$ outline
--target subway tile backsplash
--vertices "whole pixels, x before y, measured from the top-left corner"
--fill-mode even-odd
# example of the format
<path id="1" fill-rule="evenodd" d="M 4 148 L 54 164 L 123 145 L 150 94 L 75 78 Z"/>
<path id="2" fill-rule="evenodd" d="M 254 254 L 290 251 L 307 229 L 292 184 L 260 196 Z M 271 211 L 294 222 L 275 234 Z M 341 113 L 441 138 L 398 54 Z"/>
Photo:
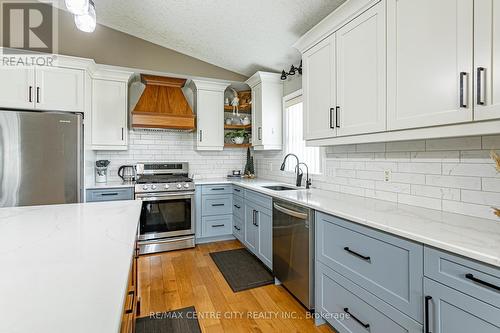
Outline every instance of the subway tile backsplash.
<path id="1" fill-rule="evenodd" d="M 358 195 L 406 204 L 491 219 L 500 220 L 493 214 L 491 206 L 500 206 L 500 175 L 495 169 L 495 164 L 489 157 L 491 149 L 500 150 L 500 135 L 492 136 L 452 138 L 398 142 L 349 145 L 326 147 L 324 151 L 323 175 L 313 175 L 313 187 Z M 290 173 L 284 173 L 279 170 L 283 156 L 283 152 L 256 152 L 256 170 L 258 177 L 293 183 L 294 175 Z M 385 171 L 390 171 L 390 181 L 385 181 Z"/>
<path id="2" fill-rule="evenodd" d="M 121 165 L 134 164 L 138 162 L 155 162 L 168 161 L 189 162 L 190 172 L 200 178 L 213 178 L 224 177 L 234 169 L 243 170 L 246 162 L 246 150 L 239 148 L 224 149 L 223 151 L 195 151 L 195 134 L 186 132 L 130 130 L 129 135 L 129 149 L 126 151 L 98 151 L 96 157 L 98 159 L 106 159 L 111 161 L 108 173 L 108 181 L 121 181 L 117 174 L 118 169 Z"/>

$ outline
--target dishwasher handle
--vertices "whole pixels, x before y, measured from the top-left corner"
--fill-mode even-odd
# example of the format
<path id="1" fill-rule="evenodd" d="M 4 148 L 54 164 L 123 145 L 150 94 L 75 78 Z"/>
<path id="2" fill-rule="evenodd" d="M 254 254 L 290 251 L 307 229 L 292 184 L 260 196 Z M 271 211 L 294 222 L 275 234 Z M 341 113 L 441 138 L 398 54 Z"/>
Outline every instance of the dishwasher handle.
<path id="1" fill-rule="evenodd" d="M 300 212 L 295 211 L 281 206 L 275 203 L 273 205 L 275 209 L 285 214 L 290 216 L 295 217 L 302 220 L 307 220 L 308 218 L 308 214 Z"/>

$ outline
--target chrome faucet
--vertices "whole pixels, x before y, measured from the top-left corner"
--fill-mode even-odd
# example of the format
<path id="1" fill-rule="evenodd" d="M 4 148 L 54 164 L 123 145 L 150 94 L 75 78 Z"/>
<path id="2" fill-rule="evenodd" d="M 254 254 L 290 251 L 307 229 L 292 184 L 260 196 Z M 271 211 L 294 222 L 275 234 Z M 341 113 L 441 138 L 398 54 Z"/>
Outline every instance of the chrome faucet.
<path id="1" fill-rule="evenodd" d="M 299 187 L 302 185 L 302 181 L 303 173 L 300 167 L 300 165 L 304 165 L 306 168 L 307 173 L 306 174 L 306 189 L 309 189 L 311 184 L 311 179 L 309 178 L 308 167 L 305 163 L 299 161 L 299 160 L 298 156 L 292 153 L 288 153 L 284 158 L 282 164 L 280 168 L 281 171 L 284 171 L 287 158 L 290 156 L 296 157 L 297 163 L 295 167 L 296 175 L 296 186 Z"/>

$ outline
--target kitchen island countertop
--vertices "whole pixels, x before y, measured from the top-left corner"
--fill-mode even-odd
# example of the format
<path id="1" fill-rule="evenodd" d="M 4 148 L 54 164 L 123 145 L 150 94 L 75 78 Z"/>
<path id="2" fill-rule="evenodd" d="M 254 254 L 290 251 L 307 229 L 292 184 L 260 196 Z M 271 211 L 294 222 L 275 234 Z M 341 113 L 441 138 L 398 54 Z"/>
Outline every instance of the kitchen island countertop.
<path id="1" fill-rule="evenodd" d="M 120 328 L 130 267 L 133 259 L 133 253 L 141 207 L 141 203 L 136 201 L 115 201 L 115 202 L 0 208 L 0 266 L 2 272 L 0 278 L 0 315 L 0 333 L 19 333 L 23 332 L 52 333 L 66 332 L 79 333 L 111 333 L 119 332 Z"/>

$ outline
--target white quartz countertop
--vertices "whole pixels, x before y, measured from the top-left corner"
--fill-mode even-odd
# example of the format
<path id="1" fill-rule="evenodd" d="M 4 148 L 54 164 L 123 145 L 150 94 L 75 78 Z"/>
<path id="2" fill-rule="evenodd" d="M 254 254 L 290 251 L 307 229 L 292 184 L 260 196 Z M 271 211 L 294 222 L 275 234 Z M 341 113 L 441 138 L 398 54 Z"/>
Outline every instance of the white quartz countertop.
<path id="1" fill-rule="evenodd" d="M 492 220 L 412 206 L 336 192 L 317 189 L 288 191 L 276 191 L 265 189 L 261 185 L 269 185 L 284 184 L 264 179 L 211 179 L 195 180 L 196 185 L 222 184 L 226 183 L 235 184 L 276 198 L 285 200 L 309 207 L 315 210 L 329 214 L 415 241 L 489 264 L 500 267 L 500 220 Z"/>
<path id="2" fill-rule="evenodd" d="M 89 333 L 119 333 L 130 267 L 133 259 L 134 245 L 141 207 L 141 203 L 136 201 L 115 201 L 110 202 L 5 208 L 0 208 L 0 333 L 24 333 L 29 332 L 46 333 Z"/>

